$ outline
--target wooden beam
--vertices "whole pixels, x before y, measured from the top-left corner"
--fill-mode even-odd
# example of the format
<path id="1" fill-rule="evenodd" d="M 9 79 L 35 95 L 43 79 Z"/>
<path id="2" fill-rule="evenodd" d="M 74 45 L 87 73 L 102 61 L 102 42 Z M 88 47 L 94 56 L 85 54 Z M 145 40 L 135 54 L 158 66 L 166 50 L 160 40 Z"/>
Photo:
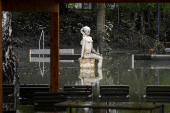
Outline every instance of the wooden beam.
<path id="1" fill-rule="evenodd" d="M 57 0 L 1 0 L 2 2 L 2 10 L 5 11 L 21 12 L 57 12 L 59 11 Z"/>
<path id="2" fill-rule="evenodd" d="M 170 1 L 166 0 L 55 0 L 59 3 L 170 3 Z"/>
<path id="3" fill-rule="evenodd" d="M 1 0 L 2 2 L 2 10 L 5 11 L 22 12 L 57 12 L 59 11 L 57 6 L 59 6 L 56 4 L 61 3 L 81 3 L 79 2 L 84 3 L 170 3 L 170 1 L 166 0 L 82 0 L 84 1 L 80 0 Z"/>
<path id="4" fill-rule="evenodd" d="M 1 0 L 0 1 L 0 113 L 4 112 L 3 111 L 3 74 L 2 69 L 3 69 L 2 65 L 3 61 L 2 52 L 3 54 L 2 50 L 3 52 L 2 45 L 2 9 L 1 5 L 2 7 Z"/>
<path id="5" fill-rule="evenodd" d="M 60 79 L 59 74 L 59 12 L 54 12 L 56 13 L 50 13 L 50 18 L 51 16 L 50 23 L 50 45 L 51 61 L 50 59 L 51 63 L 50 65 L 51 67 L 51 75 L 50 79 L 51 77 L 50 83 L 51 87 L 49 88 L 51 88 L 51 92 L 59 92 L 59 77 Z M 57 7 L 59 8 L 59 2 Z"/>

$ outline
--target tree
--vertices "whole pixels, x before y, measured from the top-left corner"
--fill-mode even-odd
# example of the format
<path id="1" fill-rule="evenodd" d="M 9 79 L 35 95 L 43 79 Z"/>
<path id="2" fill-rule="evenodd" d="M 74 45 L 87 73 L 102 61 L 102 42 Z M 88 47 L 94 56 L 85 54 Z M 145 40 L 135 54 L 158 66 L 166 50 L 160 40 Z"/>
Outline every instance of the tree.
<path id="1" fill-rule="evenodd" d="M 84 14 L 84 3 L 82 3 L 82 14 Z"/>
<path id="2" fill-rule="evenodd" d="M 59 10 L 61 15 L 66 14 L 68 14 L 68 3 L 60 3 Z"/>
<path id="3" fill-rule="evenodd" d="M 92 3 L 92 11 L 93 17 L 96 17 L 97 15 L 97 3 Z"/>
<path id="4" fill-rule="evenodd" d="M 137 3 L 136 6 L 134 13 L 134 17 L 133 26 L 136 30 L 136 28 L 137 17 L 138 13 L 139 3 Z"/>
<path id="5" fill-rule="evenodd" d="M 2 33 L 3 41 L 2 39 L 3 43 L 3 83 L 12 84 L 14 83 L 15 85 L 15 80 L 19 78 L 18 76 L 17 69 L 17 60 L 12 47 L 11 40 L 11 35 L 12 31 L 11 24 L 11 13 L 6 11 L 3 11 L 2 14 Z"/>
<path id="6" fill-rule="evenodd" d="M 102 55 L 103 54 L 106 42 L 105 44 L 105 41 L 106 34 L 104 33 L 106 33 L 105 28 L 105 14 L 106 8 L 105 3 L 99 3 L 98 5 L 97 20 L 97 35 L 98 39 L 99 51 Z"/>
<path id="7" fill-rule="evenodd" d="M 143 32 L 144 34 L 145 28 L 145 23 L 144 19 L 144 15 L 143 6 L 145 5 L 141 3 L 141 17 L 140 28 L 141 32 Z"/>

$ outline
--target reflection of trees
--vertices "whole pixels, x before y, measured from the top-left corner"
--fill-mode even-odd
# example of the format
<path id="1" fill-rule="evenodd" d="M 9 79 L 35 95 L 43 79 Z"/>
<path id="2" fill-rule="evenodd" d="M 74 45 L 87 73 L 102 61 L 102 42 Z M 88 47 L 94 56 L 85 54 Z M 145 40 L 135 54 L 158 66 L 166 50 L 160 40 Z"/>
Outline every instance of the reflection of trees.
<path id="1" fill-rule="evenodd" d="M 11 26 L 11 13 L 6 11 L 3 11 L 2 14 L 2 26 L 3 30 L 2 28 L 3 46 L 2 44 L 3 48 L 3 57 L 2 55 L 3 59 L 3 83 L 8 84 L 12 84 L 14 79 L 15 76 L 15 79 L 19 79 L 19 77 L 17 71 L 17 59 L 15 54 L 13 50 L 13 48 L 11 44 L 11 38 L 12 40 L 11 35 L 12 31 Z"/>
<path id="2" fill-rule="evenodd" d="M 80 74 L 79 77 L 81 80 L 81 84 L 84 85 L 94 85 L 95 84 L 102 79 L 103 79 L 102 73 L 102 69 L 98 69 L 98 75 L 99 76 L 95 77 L 95 69 L 85 69 L 81 68 L 80 70 Z"/>

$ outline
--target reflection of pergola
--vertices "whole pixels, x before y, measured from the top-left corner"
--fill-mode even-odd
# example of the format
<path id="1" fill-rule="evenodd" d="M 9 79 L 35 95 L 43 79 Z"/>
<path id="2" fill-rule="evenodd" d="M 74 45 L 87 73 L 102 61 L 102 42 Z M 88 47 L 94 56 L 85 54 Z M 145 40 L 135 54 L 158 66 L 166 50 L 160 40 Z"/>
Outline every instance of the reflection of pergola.
<path id="1" fill-rule="evenodd" d="M 51 61 L 51 92 L 55 92 L 59 91 L 59 3 L 68 3 L 66 2 L 75 3 L 81 3 L 79 2 L 89 3 L 93 2 L 94 3 L 99 3 L 103 2 L 108 3 L 117 3 L 122 2 L 126 3 L 131 2 L 135 3 L 137 2 L 141 2 L 145 3 L 150 2 L 166 2 L 166 0 L 82 0 L 84 1 L 80 0 L 0 0 L 0 13 L 1 11 L 0 18 L 0 65 L 1 63 L 0 68 L 0 113 L 2 113 L 3 97 L 2 80 L 3 82 L 2 69 L 2 61 L 3 63 L 2 52 L 3 49 L 2 44 L 2 11 L 24 12 L 50 12 L 50 18 L 51 16 L 50 23 L 50 37 L 51 59 L 50 57 Z"/>

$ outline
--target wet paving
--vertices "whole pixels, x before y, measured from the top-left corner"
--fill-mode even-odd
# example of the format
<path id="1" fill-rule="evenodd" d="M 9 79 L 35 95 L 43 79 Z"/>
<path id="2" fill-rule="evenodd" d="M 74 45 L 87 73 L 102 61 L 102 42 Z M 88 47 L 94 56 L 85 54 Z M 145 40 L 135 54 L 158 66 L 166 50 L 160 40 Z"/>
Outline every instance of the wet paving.
<path id="1" fill-rule="evenodd" d="M 62 93 L 64 85 L 92 85 L 93 91 L 93 101 L 98 102 L 101 96 L 100 93 L 100 86 L 103 85 L 129 85 L 129 95 L 127 95 L 130 103 L 134 102 L 147 103 L 146 94 L 146 86 L 149 85 L 163 85 L 167 86 L 170 85 L 170 62 L 164 62 L 142 61 L 132 61 L 132 52 L 129 52 L 130 54 L 119 52 L 121 53 L 115 53 L 104 57 L 103 62 L 103 69 L 97 69 L 97 67 L 94 69 L 80 69 L 79 66 L 80 65 L 78 61 L 70 62 L 60 62 L 60 90 Z M 24 58 L 19 61 L 19 67 L 18 69 L 20 77 L 20 84 L 50 84 L 50 62 L 32 62 L 26 61 Z M 74 113 L 90 113 L 97 112 L 106 113 L 104 112 L 111 113 L 120 113 L 129 112 L 134 113 L 141 112 L 139 113 L 148 112 L 150 111 L 120 110 L 114 110 L 116 109 L 111 110 L 111 109 L 107 110 L 77 109 Z M 24 105 L 20 105 L 18 101 L 17 109 L 17 113 L 34 113 L 34 110 L 33 106 Z M 165 110 L 166 112 L 170 112 L 170 100 L 165 102 L 158 102 L 161 103 L 166 103 Z M 156 113 L 161 113 L 161 110 L 155 110 Z"/>

